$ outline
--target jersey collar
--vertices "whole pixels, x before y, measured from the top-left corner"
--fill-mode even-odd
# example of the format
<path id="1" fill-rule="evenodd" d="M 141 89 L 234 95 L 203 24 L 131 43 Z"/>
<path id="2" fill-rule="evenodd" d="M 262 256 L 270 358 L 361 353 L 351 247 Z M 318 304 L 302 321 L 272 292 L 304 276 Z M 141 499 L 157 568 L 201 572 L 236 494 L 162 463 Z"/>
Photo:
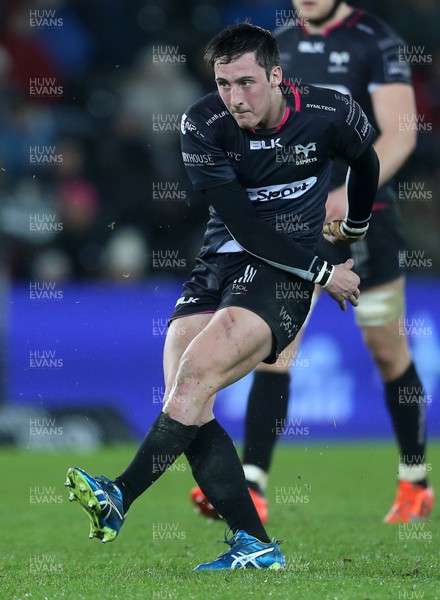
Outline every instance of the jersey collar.
<path id="1" fill-rule="evenodd" d="M 310 34 L 306 26 L 304 21 L 300 22 L 301 29 L 306 36 L 315 35 L 319 35 L 325 37 L 332 31 L 340 27 L 345 27 L 349 28 L 353 27 L 358 20 L 362 17 L 365 12 L 364 10 L 357 9 L 353 8 L 353 11 L 343 19 L 336 22 L 323 29 L 323 31 L 319 34 Z"/>

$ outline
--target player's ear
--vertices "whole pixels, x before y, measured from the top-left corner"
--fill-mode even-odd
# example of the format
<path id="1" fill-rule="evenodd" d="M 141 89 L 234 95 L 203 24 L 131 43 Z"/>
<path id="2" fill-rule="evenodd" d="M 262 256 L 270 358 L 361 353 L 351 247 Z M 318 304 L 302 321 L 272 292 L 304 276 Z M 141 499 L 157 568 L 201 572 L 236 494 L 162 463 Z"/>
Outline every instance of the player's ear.
<path id="1" fill-rule="evenodd" d="M 270 81 L 272 87 L 276 87 L 279 86 L 282 80 L 282 70 L 280 66 L 277 66 L 272 68 L 271 72 Z"/>

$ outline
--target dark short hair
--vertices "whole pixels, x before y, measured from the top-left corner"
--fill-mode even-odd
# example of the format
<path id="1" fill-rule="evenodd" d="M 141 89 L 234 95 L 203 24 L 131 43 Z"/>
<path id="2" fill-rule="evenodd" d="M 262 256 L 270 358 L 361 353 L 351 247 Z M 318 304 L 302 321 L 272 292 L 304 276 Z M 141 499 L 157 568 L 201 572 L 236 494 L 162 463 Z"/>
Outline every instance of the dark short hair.
<path id="1" fill-rule="evenodd" d="M 204 59 L 207 64 L 214 68 L 215 62 L 219 60 L 224 63 L 228 63 L 238 58 L 247 53 L 255 52 L 256 61 L 258 65 L 264 69 L 269 80 L 271 71 L 273 67 L 280 65 L 280 60 L 278 43 L 269 31 L 257 26 L 244 22 L 228 27 L 220 32 L 207 44 L 204 54 Z"/>

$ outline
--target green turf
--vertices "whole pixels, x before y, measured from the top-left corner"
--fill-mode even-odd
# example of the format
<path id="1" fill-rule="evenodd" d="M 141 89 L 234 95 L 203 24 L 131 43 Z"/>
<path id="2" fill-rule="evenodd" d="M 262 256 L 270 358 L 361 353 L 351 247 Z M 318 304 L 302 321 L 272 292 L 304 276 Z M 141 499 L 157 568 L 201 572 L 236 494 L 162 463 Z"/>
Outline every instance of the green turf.
<path id="1" fill-rule="evenodd" d="M 63 483 L 67 466 L 81 466 L 95 474 L 114 476 L 120 472 L 132 455 L 134 448 L 108 448 L 91 455 L 31 453 L 0 449 L 1 493 L 1 552 L 0 599 L 143 599 L 200 599 L 204 600 L 254 598 L 321 600 L 440 599 L 440 510 L 435 511 L 430 520 L 415 527 L 383 525 L 381 521 L 395 494 L 396 451 L 392 445 L 351 445 L 332 447 L 322 445 L 279 447 L 273 467 L 269 496 L 270 512 L 269 534 L 281 539 L 288 566 L 285 572 L 243 571 L 212 573 L 193 573 L 192 568 L 200 562 L 214 558 L 227 547 L 215 541 L 223 539 L 224 525 L 218 522 L 209 525 L 193 512 L 187 498 L 192 479 L 187 465 L 180 461 L 134 504 L 118 540 L 106 545 L 88 538 L 88 520 L 77 505 L 69 503 Z M 429 458 L 434 466 L 440 464 L 440 444 L 431 444 Z M 440 491 L 440 481 L 435 468 L 430 481 Z"/>

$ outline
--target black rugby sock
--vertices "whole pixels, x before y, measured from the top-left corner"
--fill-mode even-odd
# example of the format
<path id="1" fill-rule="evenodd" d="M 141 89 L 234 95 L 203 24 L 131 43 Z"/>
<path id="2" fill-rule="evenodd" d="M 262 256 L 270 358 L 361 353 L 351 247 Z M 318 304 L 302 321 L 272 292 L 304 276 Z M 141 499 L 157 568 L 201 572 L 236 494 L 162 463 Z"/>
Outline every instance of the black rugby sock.
<path id="1" fill-rule="evenodd" d="M 201 426 L 196 436 L 185 452 L 195 479 L 202 490 L 211 503 L 228 524 L 232 531 L 243 530 L 265 543 L 269 543 L 270 541 L 249 494 L 242 467 L 235 447 L 230 437 L 215 419 Z"/>
<path id="2" fill-rule="evenodd" d="M 245 422 L 244 453 L 243 465 L 255 465 L 267 473 L 270 467 L 273 452 L 277 438 L 277 430 L 282 427 L 287 415 L 289 396 L 290 373 L 276 373 L 261 371 L 255 371 L 254 377 L 248 400 Z"/>
<path id="3" fill-rule="evenodd" d="M 184 451 L 190 444 L 196 435 L 199 427 L 194 425 L 184 425 L 161 412 L 144 439 L 132 461 L 122 474 L 115 479 L 115 483 L 121 490 L 123 497 L 123 503 L 124 513 L 128 510 L 133 501 L 158 479 L 166 470 Z"/>
<path id="4" fill-rule="evenodd" d="M 407 369 L 399 378 L 385 384 L 386 403 L 391 416 L 400 451 L 400 464 L 410 466 L 423 465 L 425 461 L 426 434 L 425 413 L 426 394 L 413 363 Z M 426 485 L 426 478 L 418 482 Z"/>

